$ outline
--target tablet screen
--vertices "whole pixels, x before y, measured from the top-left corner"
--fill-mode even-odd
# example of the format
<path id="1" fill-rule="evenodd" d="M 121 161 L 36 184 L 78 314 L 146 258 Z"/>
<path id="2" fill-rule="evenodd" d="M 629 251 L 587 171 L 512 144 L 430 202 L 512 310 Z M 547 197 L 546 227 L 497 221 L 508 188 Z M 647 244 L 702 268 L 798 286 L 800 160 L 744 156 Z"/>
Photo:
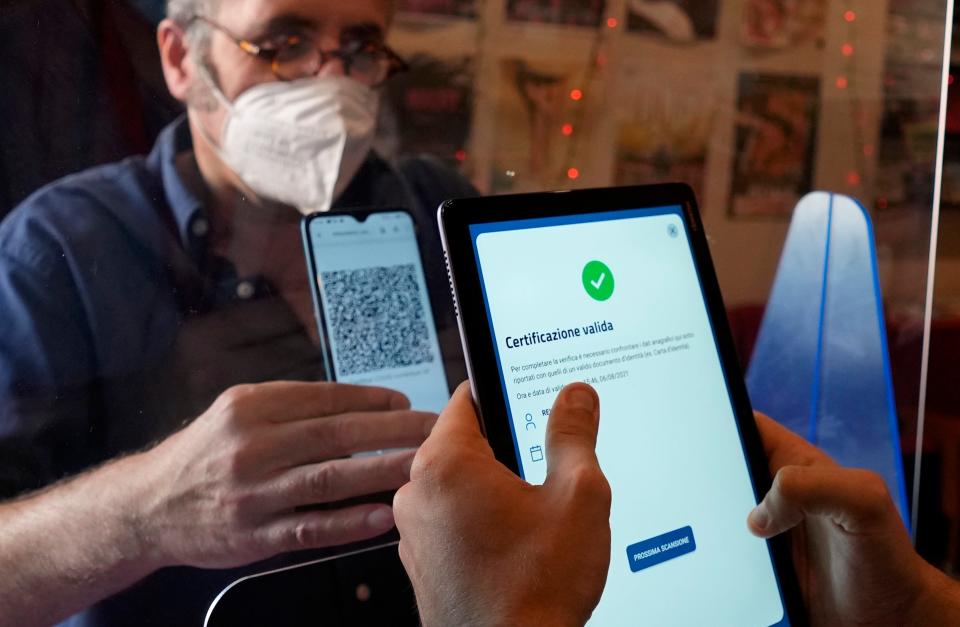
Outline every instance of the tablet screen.
<path id="1" fill-rule="evenodd" d="M 519 466 L 526 481 L 542 484 L 546 471 L 544 435 L 550 408 L 563 384 L 585 380 L 598 390 L 602 404 L 597 456 L 613 490 L 611 566 L 604 594 L 591 620 L 591 625 L 788 625 L 768 543 L 749 534 L 745 517 L 758 502 L 680 206 L 471 225 L 471 233 Z"/>

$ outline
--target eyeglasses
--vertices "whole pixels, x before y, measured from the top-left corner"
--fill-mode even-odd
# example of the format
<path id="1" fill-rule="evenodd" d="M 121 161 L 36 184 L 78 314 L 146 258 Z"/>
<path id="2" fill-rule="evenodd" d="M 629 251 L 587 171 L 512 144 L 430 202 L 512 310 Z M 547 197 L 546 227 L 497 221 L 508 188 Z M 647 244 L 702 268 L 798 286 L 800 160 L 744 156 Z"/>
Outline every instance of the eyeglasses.
<path id="1" fill-rule="evenodd" d="M 296 35 L 288 36 L 274 43 L 260 45 L 246 39 L 238 37 L 221 25 L 204 16 L 196 15 L 190 21 L 201 21 L 227 36 L 243 51 L 253 57 L 271 64 L 272 73 L 280 80 L 291 81 L 316 76 L 330 61 L 339 60 L 342 64 L 345 75 L 372 87 L 380 86 L 391 77 L 408 69 L 407 63 L 389 47 L 381 42 L 356 40 L 339 49 L 324 51 L 313 38 Z"/>

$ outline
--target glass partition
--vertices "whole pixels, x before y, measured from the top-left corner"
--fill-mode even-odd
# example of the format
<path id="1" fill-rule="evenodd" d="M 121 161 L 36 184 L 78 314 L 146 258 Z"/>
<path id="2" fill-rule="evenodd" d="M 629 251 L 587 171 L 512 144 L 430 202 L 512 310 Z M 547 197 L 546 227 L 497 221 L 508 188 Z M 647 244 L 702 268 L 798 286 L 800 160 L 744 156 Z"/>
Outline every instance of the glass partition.
<path id="1" fill-rule="evenodd" d="M 860 202 L 871 222 L 884 322 L 882 338 L 896 423 L 892 437 L 919 550 L 935 565 L 956 568 L 960 557 L 960 401 L 956 391 L 960 296 L 960 114 L 954 89 L 945 130 L 939 126 L 948 0 L 398 0 L 391 16 L 375 1 L 387 30 L 385 43 L 410 66 L 383 81 L 358 38 L 398 68 L 375 27 L 316 37 L 343 72 L 367 81 L 381 99 L 353 95 L 358 118 L 376 127 L 346 158 L 323 161 L 338 177 L 317 175 L 315 187 L 277 167 L 283 156 L 248 163 L 249 144 L 236 149 L 224 136 L 224 100 L 249 108 L 248 125 L 268 117 L 271 85 L 287 56 L 261 54 L 279 46 L 287 53 L 312 34 L 298 31 L 258 39 L 253 14 L 202 0 L 173 0 L 170 10 L 193 56 L 178 57 L 176 45 L 158 52 L 156 29 L 166 10 L 161 0 L 7 0 L 0 11 L 4 61 L 0 66 L 0 219 L 0 433 L 0 499 L 10 498 L 154 444 L 190 425 L 231 385 L 288 379 L 313 381 L 326 377 L 295 205 L 305 208 L 402 206 L 414 213 L 449 381 L 465 376 L 432 212 L 450 196 L 683 181 L 697 192 L 740 359 L 749 368 L 796 204 L 813 190 L 848 195 Z M 176 596 L 180 604 L 147 603 L 158 624 L 190 624 L 217 591 L 236 576 L 287 564 L 282 559 L 235 572 L 161 573 L 102 612 Z M 330 590 L 355 625 L 374 620 L 361 609 L 403 571 L 395 557 L 381 580 L 349 578 L 378 568 L 350 561 Z M 938 141 L 946 133 L 936 291 L 926 336 Z M 311 0 L 298 9 L 316 17 L 355 3 Z M 393 314 L 375 324 L 409 340 Z M 310 202 L 271 202 L 263 189 Z M 413 275 L 386 272 L 375 275 L 398 282 Z M 193 125 L 186 123 L 184 101 L 191 105 Z M 404 588 L 399 607 L 413 608 Z"/>
<path id="2" fill-rule="evenodd" d="M 958 432 L 960 400 L 955 383 L 960 375 L 960 361 L 957 357 L 957 342 L 960 337 L 960 284 L 958 280 L 958 252 L 960 248 L 960 217 L 957 190 L 960 185 L 960 124 L 960 110 L 956 80 L 960 45 L 957 13 L 955 8 L 953 19 L 953 36 L 946 116 L 943 173 L 935 270 L 936 276 L 930 314 L 929 353 L 926 381 L 923 443 L 928 455 L 923 471 L 921 490 L 921 548 L 924 541 L 941 548 L 945 567 L 954 576 L 960 569 L 960 492 L 957 486 L 960 469 L 957 464 L 958 454 Z"/>

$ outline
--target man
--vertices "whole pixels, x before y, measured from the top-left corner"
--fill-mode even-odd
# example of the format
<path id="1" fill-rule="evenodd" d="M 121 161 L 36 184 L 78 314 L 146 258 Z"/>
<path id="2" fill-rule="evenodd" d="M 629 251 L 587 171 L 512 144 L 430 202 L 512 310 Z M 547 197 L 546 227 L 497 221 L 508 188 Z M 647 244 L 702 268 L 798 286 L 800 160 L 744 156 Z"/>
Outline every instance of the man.
<path id="1" fill-rule="evenodd" d="M 600 412 L 596 394 L 582 383 L 565 388 L 552 411 L 546 440 L 548 475 L 543 486 L 530 486 L 497 462 L 481 434 L 466 385 L 459 390 L 414 459 L 410 482 L 395 494 L 394 511 L 401 536 L 400 555 L 413 583 L 424 627 L 455 625 L 580 626 L 586 622 L 601 596 L 610 559 L 609 491 L 594 454 Z M 774 480 L 771 490 L 745 520 L 754 534 L 766 538 L 790 532 L 793 557 L 810 623 L 815 627 L 855 625 L 960 625 L 960 585 L 922 560 L 915 552 L 883 480 L 872 472 L 840 468 L 822 452 L 768 418 L 756 416 Z"/>
<path id="2" fill-rule="evenodd" d="M 299 231 L 300 212 L 352 206 L 403 205 L 418 215 L 434 285 L 444 285 L 433 213 L 441 199 L 472 193 L 467 183 L 429 162 L 415 161 L 396 169 L 369 151 L 381 85 L 404 64 L 383 43 L 392 9 L 388 0 L 172 0 L 157 35 L 165 79 L 172 95 L 186 104 L 188 115 L 165 130 L 151 154 L 69 177 L 33 195 L 0 226 L 0 458 L 0 498 L 22 494 L 162 440 L 202 413 L 207 418 L 174 436 L 153 453 L 125 460 L 123 476 L 167 477 L 151 487 L 152 513 L 179 548 L 160 563 L 203 568 L 165 568 L 87 612 L 84 624 L 199 624 L 212 597 L 231 580 L 250 571 L 211 571 L 266 558 L 291 548 L 290 539 L 266 531 L 308 505 L 336 507 L 295 522 L 296 548 L 315 548 L 376 536 L 389 528 L 389 510 L 377 506 L 347 507 L 337 501 L 396 488 L 405 481 L 409 453 L 336 461 L 350 452 L 416 446 L 433 417 L 336 386 L 318 387 L 307 405 L 277 401 L 273 387 L 242 387 L 221 397 L 231 386 L 281 380 L 324 379 Z M 201 515 L 183 504 L 192 500 L 225 506 L 228 514 Z M 435 289 L 440 325 L 453 316 L 443 289 Z M 251 532 L 264 539 L 254 550 L 237 550 L 235 539 Z"/>

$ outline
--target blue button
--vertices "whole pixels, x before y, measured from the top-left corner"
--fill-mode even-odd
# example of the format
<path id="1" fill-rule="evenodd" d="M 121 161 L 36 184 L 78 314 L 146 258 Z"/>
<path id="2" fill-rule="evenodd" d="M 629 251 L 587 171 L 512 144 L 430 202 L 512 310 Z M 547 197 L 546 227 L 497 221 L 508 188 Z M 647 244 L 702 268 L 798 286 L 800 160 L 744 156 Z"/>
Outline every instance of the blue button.
<path id="1" fill-rule="evenodd" d="M 667 561 L 693 552 L 697 548 L 691 526 L 688 526 L 629 546 L 626 550 L 631 572 L 637 572 Z"/>

